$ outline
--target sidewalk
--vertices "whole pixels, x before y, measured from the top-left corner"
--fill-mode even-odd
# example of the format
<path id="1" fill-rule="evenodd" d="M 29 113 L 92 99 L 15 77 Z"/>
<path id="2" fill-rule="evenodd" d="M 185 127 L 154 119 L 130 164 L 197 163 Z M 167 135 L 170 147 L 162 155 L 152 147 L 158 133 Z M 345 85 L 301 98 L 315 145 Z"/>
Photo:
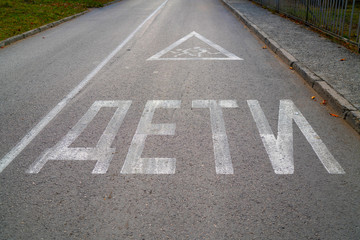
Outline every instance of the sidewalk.
<path id="1" fill-rule="evenodd" d="M 335 111 L 342 117 L 360 134 L 360 55 L 351 52 L 347 49 L 325 38 L 301 25 L 279 16 L 247 0 L 222 0 L 227 7 L 238 17 L 252 31 L 273 51 L 303 77 L 316 92 L 326 100 Z"/>

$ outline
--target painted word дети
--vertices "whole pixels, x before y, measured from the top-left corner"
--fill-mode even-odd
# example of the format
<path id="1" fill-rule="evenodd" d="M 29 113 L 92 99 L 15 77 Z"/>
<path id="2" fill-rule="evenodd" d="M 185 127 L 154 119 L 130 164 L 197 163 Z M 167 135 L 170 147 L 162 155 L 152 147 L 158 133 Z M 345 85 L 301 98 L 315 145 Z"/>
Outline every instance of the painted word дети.
<path id="1" fill-rule="evenodd" d="M 28 168 L 27 173 L 38 173 L 49 160 L 64 160 L 68 161 L 75 160 L 87 160 L 96 161 L 92 174 L 103 174 L 107 172 L 115 150 L 111 145 L 133 101 L 96 101 L 72 129 L 54 146 L 44 151 L 34 163 Z M 280 100 L 277 138 L 273 133 L 268 121 L 257 100 L 247 100 L 248 105 L 273 168 L 276 174 L 294 174 L 293 139 L 293 122 L 295 122 L 329 174 L 344 174 L 345 172 L 316 133 L 309 123 L 291 100 Z M 121 174 L 174 174 L 176 167 L 176 158 L 141 158 L 146 139 L 148 135 L 175 135 L 176 123 L 158 124 L 153 124 L 152 120 L 157 108 L 181 108 L 181 100 L 149 100 L 146 104 L 121 171 Z M 215 169 L 217 174 L 234 174 L 222 108 L 239 108 L 236 100 L 193 100 L 192 109 L 209 109 L 215 160 Z M 94 148 L 73 148 L 69 147 L 82 133 L 100 110 L 105 107 L 117 108 L 99 140 Z"/>

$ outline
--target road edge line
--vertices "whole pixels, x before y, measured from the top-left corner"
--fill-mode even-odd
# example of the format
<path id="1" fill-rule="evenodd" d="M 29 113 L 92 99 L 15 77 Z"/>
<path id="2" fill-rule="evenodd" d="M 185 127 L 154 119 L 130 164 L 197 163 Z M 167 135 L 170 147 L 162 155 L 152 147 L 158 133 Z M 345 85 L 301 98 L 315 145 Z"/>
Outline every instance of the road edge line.
<path id="1" fill-rule="evenodd" d="M 162 4 L 147 17 L 134 31 L 129 34 L 125 40 L 124 40 L 100 63 L 68 94 L 45 116 L 19 141 L 10 151 L 6 155 L 1 158 L 0 163 L 0 173 L 24 150 L 27 146 L 57 115 L 68 103 L 70 101 L 74 98 L 101 69 L 122 49 L 135 35 L 144 25 L 162 9 L 169 0 L 165 0 Z"/>

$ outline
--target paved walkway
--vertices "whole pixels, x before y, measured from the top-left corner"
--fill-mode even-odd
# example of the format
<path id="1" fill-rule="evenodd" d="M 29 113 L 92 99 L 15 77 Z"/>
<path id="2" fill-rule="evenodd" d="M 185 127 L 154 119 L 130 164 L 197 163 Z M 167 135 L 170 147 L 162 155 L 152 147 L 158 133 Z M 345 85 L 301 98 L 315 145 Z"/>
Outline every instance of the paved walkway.
<path id="1" fill-rule="evenodd" d="M 281 57 L 290 65 L 294 67 L 324 99 L 328 99 L 330 103 L 360 134 L 360 55 L 351 52 L 346 48 L 331 41 L 308 29 L 304 26 L 293 22 L 289 20 L 260 7 L 252 2 L 247 0 L 222 0 L 237 16 L 269 46 L 269 48 Z"/>

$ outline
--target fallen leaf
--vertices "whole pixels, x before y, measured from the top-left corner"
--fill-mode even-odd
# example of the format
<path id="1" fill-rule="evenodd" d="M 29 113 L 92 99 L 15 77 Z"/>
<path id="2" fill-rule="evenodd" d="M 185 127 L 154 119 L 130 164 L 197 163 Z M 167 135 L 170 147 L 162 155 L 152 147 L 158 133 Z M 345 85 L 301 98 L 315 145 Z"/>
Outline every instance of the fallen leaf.
<path id="1" fill-rule="evenodd" d="M 312 96 L 311 99 L 313 100 L 317 97 L 314 96 Z"/>
<path id="2" fill-rule="evenodd" d="M 325 101 L 324 99 L 321 104 L 326 105 L 327 103 L 326 99 Z"/>
<path id="3" fill-rule="evenodd" d="M 261 48 L 263 49 L 267 49 L 267 46 L 265 45 Z"/>
<path id="4" fill-rule="evenodd" d="M 340 116 L 335 114 L 329 113 L 331 116 L 336 117 L 340 117 Z"/>
<path id="5" fill-rule="evenodd" d="M 293 70 L 293 67 L 288 68 L 291 70 Z"/>
<path id="6" fill-rule="evenodd" d="M 342 58 L 342 59 L 339 60 L 341 61 L 346 61 L 346 58 Z"/>

